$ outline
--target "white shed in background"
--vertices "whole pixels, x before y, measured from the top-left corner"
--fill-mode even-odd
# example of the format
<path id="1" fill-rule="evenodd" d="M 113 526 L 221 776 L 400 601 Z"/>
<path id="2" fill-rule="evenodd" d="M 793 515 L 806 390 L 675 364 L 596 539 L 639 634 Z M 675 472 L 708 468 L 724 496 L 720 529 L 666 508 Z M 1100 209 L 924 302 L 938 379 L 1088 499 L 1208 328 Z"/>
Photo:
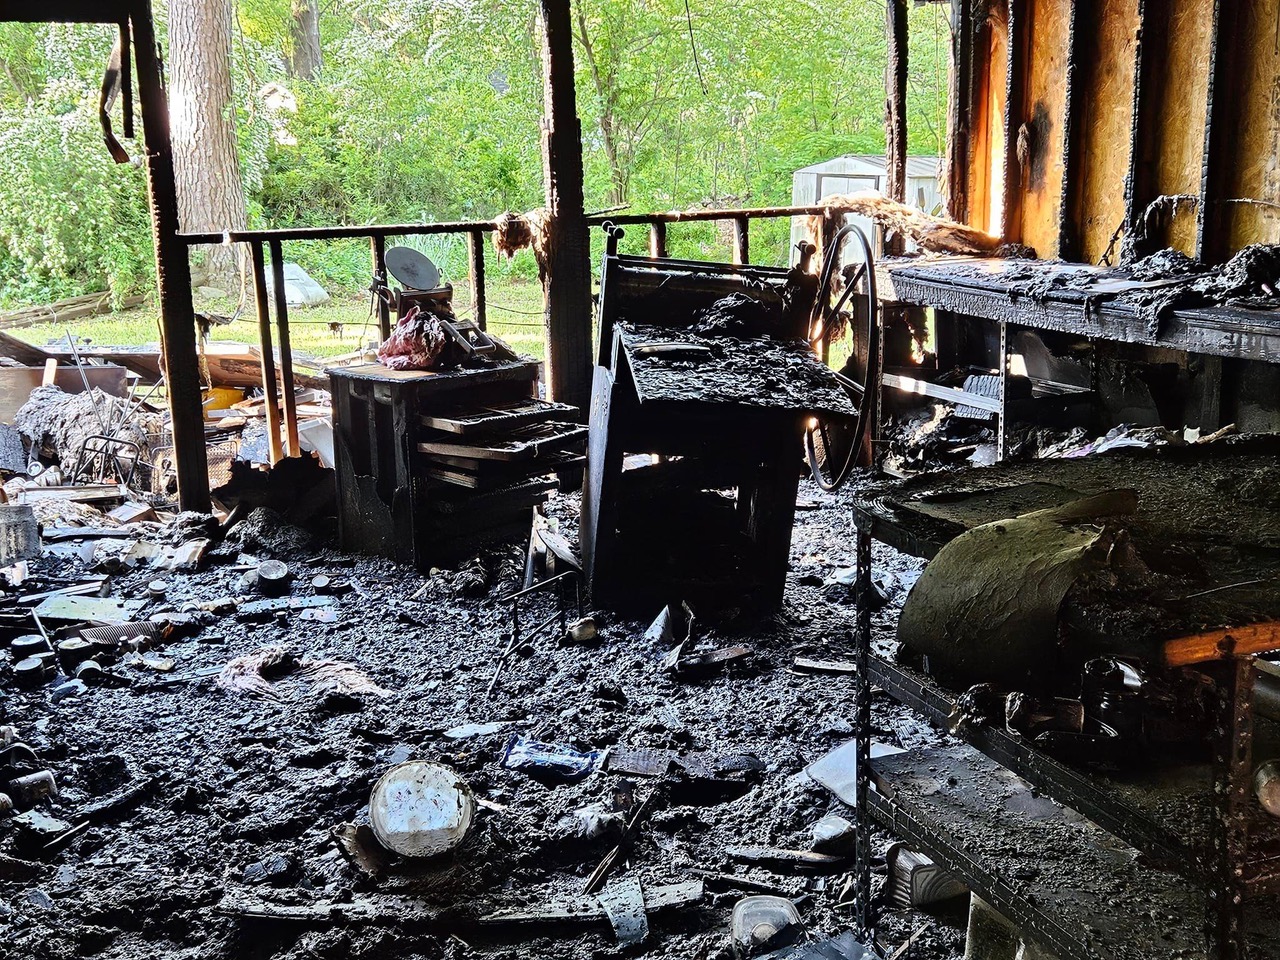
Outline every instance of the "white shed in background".
<path id="1" fill-rule="evenodd" d="M 799 169 L 793 173 L 792 203 L 796 206 L 813 205 L 830 196 L 869 190 L 883 191 L 887 175 L 886 162 L 884 156 L 866 155 L 846 155 Z M 940 158 L 925 156 L 907 157 L 907 179 L 906 202 L 929 213 L 939 214 L 945 211 L 939 178 Z M 862 227 L 879 253 L 881 239 L 870 221 L 862 217 L 852 216 L 848 219 Z M 792 251 L 799 241 L 805 238 L 805 218 L 793 218 L 791 237 Z"/>

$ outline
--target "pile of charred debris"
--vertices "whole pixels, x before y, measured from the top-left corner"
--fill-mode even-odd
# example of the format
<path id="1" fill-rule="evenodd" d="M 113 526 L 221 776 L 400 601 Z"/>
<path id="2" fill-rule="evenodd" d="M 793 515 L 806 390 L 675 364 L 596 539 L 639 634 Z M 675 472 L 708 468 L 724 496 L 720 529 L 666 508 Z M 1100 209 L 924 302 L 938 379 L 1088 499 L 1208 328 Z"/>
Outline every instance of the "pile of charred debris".
<path id="1" fill-rule="evenodd" d="M 807 484 L 800 488 L 783 609 L 766 615 L 747 608 L 706 612 L 678 602 L 638 619 L 582 608 L 576 542 L 579 496 L 552 493 L 525 547 L 507 540 L 447 569 L 418 570 L 337 548 L 332 477 L 319 451 L 257 471 L 244 459 L 213 492 L 214 514 L 180 513 L 147 471 L 164 411 L 93 389 L 73 393 L 38 385 L 14 418 L 0 507 L 0 765 L 0 925 L 13 956 L 367 957 L 676 954 L 693 957 L 862 958 L 868 946 L 851 929 L 855 831 L 847 802 L 853 774 L 853 560 L 847 506 Z M 878 894 L 888 911 L 878 930 L 882 949 L 910 944 L 915 956 L 954 957 L 964 948 L 965 901 L 926 858 L 875 836 Z M 886 550 L 877 597 L 889 619 L 920 566 Z M 884 708 L 885 734 L 904 748 L 936 739 L 928 726 L 897 706 Z M 941 899 L 949 905 L 937 916 L 917 912 Z"/>
<path id="2" fill-rule="evenodd" d="M 533 594 L 525 622 L 552 618 L 554 629 L 514 645 L 509 596 L 523 584 L 524 555 L 517 547 L 490 550 L 456 569 L 423 576 L 381 559 L 354 559 L 264 507 L 231 524 L 200 515 L 149 515 L 115 523 L 100 506 L 80 505 L 78 538 L 45 523 L 40 555 L 5 567 L 3 628 L 12 654 L 0 668 L 4 813 L 0 823 L 0 912 L 14 956 L 449 956 L 607 955 L 630 946 L 688 956 L 860 957 L 845 904 L 853 838 L 847 808 L 805 770 L 851 737 L 849 556 L 829 552 L 848 518 L 832 499 L 804 488 L 786 610 L 763 623 L 746 613 L 705 625 L 685 610 L 664 610 L 653 624 L 606 618 Z M 941 957 L 958 954 L 963 933 L 912 912 L 908 893 L 880 933 Z M 404 802 L 424 790 L 453 804 L 432 820 L 405 817 Z M 571 535 L 576 499 L 556 497 L 547 524 Z M 932 734 L 904 713 L 887 720 L 906 746 Z"/>

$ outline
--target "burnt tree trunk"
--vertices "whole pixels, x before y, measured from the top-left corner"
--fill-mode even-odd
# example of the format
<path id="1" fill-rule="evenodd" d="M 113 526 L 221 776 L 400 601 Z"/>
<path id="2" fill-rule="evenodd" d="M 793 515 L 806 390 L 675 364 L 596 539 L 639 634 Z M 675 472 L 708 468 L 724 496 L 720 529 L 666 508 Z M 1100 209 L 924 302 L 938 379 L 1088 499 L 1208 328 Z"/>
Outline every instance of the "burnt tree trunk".
<path id="1" fill-rule="evenodd" d="M 310 81 L 316 78 L 323 64 L 319 26 L 319 9 L 317 0 L 292 0 L 291 11 L 291 46 L 288 66 L 290 76 Z"/>
<path id="2" fill-rule="evenodd" d="M 183 232 L 213 232 L 245 228 L 245 200 L 238 159 L 231 69 L 233 16 L 233 0 L 169 0 L 170 86 L 171 126 L 180 223 Z M 233 247 L 213 246 L 201 248 L 204 252 L 204 283 L 230 290 L 238 275 L 240 262 Z"/>
<path id="3" fill-rule="evenodd" d="M 552 398 L 578 406 L 585 416 L 589 401 L 592 365 L 591 336 L 591 297 L 588 226 L 585 217 L 581 124 L 577 116 L 570 0 L 540 0 L 543 23 L 543 63 L 545 87 L 545 111 L 542 134 L 546 204 L 550 214 L 550 247 L 544 283 L 548 340 L 547 363 L 549 392 Z"/>

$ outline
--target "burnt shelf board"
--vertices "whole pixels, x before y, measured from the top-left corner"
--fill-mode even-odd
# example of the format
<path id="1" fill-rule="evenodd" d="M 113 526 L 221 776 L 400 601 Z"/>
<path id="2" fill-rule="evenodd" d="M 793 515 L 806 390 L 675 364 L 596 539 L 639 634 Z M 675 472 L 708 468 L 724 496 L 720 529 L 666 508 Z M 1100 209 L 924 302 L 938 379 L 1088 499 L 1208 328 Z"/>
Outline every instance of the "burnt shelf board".
<path id="1" fill-rule="evenodd" d="M 960 877 L 1033 939 L 1065 960 L 1185 960 L 1210 956 L 1206 935 L 1207 902 L 1203 890 L 1171 872 L 1144 865 L 1137 851 L 1118 843 L 1114 837 L 1079 813 L 1037 794 L 1031 785 L 971 747 L 962 745 L 909 752 L 872 760 L 874 790 L 869 795 L 869 809 L 886 827 Z M 1280 947 L 1280 921 L 1273 898 L 1252 903 L 1247 914 L 1248 943 L 1254 957 L 1276 956 Z"/>
<path id="2" fill-rule="evenodd" d="M 453 434 L 463 435 L 500 429 L 511 429 L 553 419 L 564 420 L 576 417 L 579 411 L 573 406 L 531 397 L 499 404 L 486 404 L 477 409 L 473 406 L 446 410 L 421 415 L 420 420 L 425 427 Z"/>
<path id="3" fill-rule="evenodd" d="M 1127 773 L 1124 778 L 1078 769 L 1050 756 L 1023 739 L 998 728 L 983 725 L 957 732 L 972 746 L 1051 795 L 1070 803 L 1079 811 L 1155 860 L 1191 869 L 1196 862 L 1194 847 L 1207 845 L 1213 806 L 1211 770 L 1207 764 L 1153 767 Z M 872 655 L 869 665 L 871 683 L 945 730 L 956 709 L 956 695 L 920 674 Z"/>
<path id="4" fill-rule="evenodd" d="M 467 440 L 421 440 L 417 445 L 418 452 L 448 457 L 503 462 L 531 460 L 549 452 L 557 451 L 585 440 L 589 430 L 585 426 L 548 421 L 544 423 L 534 424 L 488 438 L 474 438 Z"/>
<path id="5" fill-rule="evenodd" d="M 1101 268 L 1050 261 L 946 257 L 908 261 L 882 261 L 879 272 L 888 281 L 882 285 L 882 299 L 1027 327 L 1111 341 L 1168 348 L 1224 357 L 1280 362 L 1280 310 L 1260 310 L 1229 306 L 1169 310 L 1161 319 L 1155 332 L 1149 329 L 1148 320 L 1131 303 L 1103 299 L 1108 288 L 1086 289 L 1055 287 L 1040 295 L 1027 292 L 1056 278 L 1094 274 L 1102 285 L 1109 273 Z"/>

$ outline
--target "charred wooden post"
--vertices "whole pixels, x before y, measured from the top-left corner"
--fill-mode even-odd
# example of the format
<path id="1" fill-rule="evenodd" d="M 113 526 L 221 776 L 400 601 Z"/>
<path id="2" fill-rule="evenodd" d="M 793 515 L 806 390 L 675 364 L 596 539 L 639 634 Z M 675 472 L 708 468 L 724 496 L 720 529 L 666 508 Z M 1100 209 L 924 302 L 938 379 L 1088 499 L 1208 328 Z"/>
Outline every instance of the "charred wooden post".
<path id="1" fill-rule="evenodd" d="M 273 239 L 270 244 L 273 272 L 273 289 L 275 297 L 275 317 L 280 349 L 280 375 L 288 455 L 295 457 L 300 455 L 298 427 L 287 301 L 284 273 L 284 261 L 281 242 Z"/>
<path id="2" fill-rule="evenodd" d="M 951 0 L 951 33 L 952 39 L 949 68 L 950 94 L 948 98 L 948 118 L 946 136 L 946 199 L 948 215 L 957 222 L 970 223 L 969 194 L 969 150 L 973 109 L 972 77 L 974 34 L 971 0 Z"/>
<path id="3" fill-rule="evenodd" d="M 1246 59 L 1237 47 L 1241 42 L 1241 0 L 1215 0 L 1213 7 L 1213 26 L 1205 123 L 1203 164 L 1201 171 L 1200 201 L 1197 213 L 1196 257 L 1207 262 L 1215 263 L 1226 259 L 1231 251 L 1232 209 L 1224 201 L 1232 196 L 1230 190 L 1231 170 L 1236 164 L 1235 154 L 1239 148 L 1240 98 L 1234 82 L 1242 66 L 1237 60 Z"/>
<path id="4" fill-rule="evenodd" d="M 749 218 L 742 216 L 733 219 L 733 263 L 740 265 L 749 264 Z"/>
<path id="5" fill-rule="evenodd" d="M 207 456 L 204 433 L 204 413 L 187 247 L 178 237 L 179 220 L 167 98 L 162 79 L 162 70 L 149 3 L 135 2 L 130 11 L 145 143 L 149 194 L 155 250 L 165 373 L 172 427 L 180 505 L 184 510 L 207 511 L 210 507 Z"/>
<path id="6" fill-rule="evenodd" d="M 581 125 L 577 115 L 570 0 L 541 0 L 545 94 L 545 114 L 542 134 L 546 203 L 550 216 L 550 247 L 544 280 L 547 332 L 547 368 L 549 396 L 587 411 L 591 388 L 591 283 L 589 257 L 589 228 L 585 217 Z"/>
<path id="7" fill-rule="evenodd" d="M 649 243 L 649 255 L 653 258 L 665 258 L 667 254 L 667 237 L 666 222 L 655 221 L 650 224 Z"/>
<path id="8" fill-rule="evenodd" d="M 1028 25 L 1026 0 L 1007 0 L 1007 11 L 1004 119 L 1003 193 L 1002 212 L 999 232 L 1006 242 L 1022 242 L 1022 200 L 1023 192 L 1022 160 L 1019 155 L 1019 144 L 1023 144 L 1023 154 L 1026 154 L 1027 139 L 1021 119 L 1024 112 L 1025 68 Z"/>
<path id="9" fill-rule="evenodd" d="M 890 0 L 886 3 L 888 56 L 886 68 L 886 194 L 897 202 L 905 202 L 906 192 L 907 130 L 906 104 L 907 86 L 908 52 L 907 0 Z M 902 254 L 904 246 L 903 239 L 896 235 L 886 240 L 886 252 L 890 254 Z"/>
<path id="10" fill-rule="evenodd" d="M 372 293 L 378 317 L 380 336 L 383 341 L 390 337 L 391 329 L 389 304 L 385 296 L 387 289 L 388 277 L 385 256 L 385 235 L 377 234 L 370 237 L 373 272 Z"/>
<path id="11" fill-rule="evenodd" d="M 272 464 L 284 459 L 280 431 L 279 404 L 268 293 L 265 279 L 266 275 L 263 245 L 260 241 L 252 241 L 250 245 L 261 359 L 269 458 Z"/>
<path id="12" fill-rule="evenodd" d="M 482 332 L 487 329 L 487 304 L 485 284 L 485 263 L 484 259 L 485 245 L 483 231 L 473 230 L 468 233 L 469 277 L 472 296 L 472 307 L 475 322 Z"/>
<path id="13" fill-rule="evenodd" d="M 1084 209 L 1084 193 L 1082 181 L 1083 156 L 1089 148 L 1082 116 L 1086 105 L 1086 85 L 1081 64 L 1087 49 L 1086 37 L 1092 24 L 1089 15 L 1097 13 L 1092 8 L 1082 11 L 1088 0 L 1071 0 L 1068 32 L 1069 36 L 1066 75 L 1067 84 L 1063 122 L 1063 151 L 1061 197 L 1058 214 L 1057 255 L 1066 260 L 1078 260 L 1081 255 L 1081 226 L 1087 215 Z"/>

